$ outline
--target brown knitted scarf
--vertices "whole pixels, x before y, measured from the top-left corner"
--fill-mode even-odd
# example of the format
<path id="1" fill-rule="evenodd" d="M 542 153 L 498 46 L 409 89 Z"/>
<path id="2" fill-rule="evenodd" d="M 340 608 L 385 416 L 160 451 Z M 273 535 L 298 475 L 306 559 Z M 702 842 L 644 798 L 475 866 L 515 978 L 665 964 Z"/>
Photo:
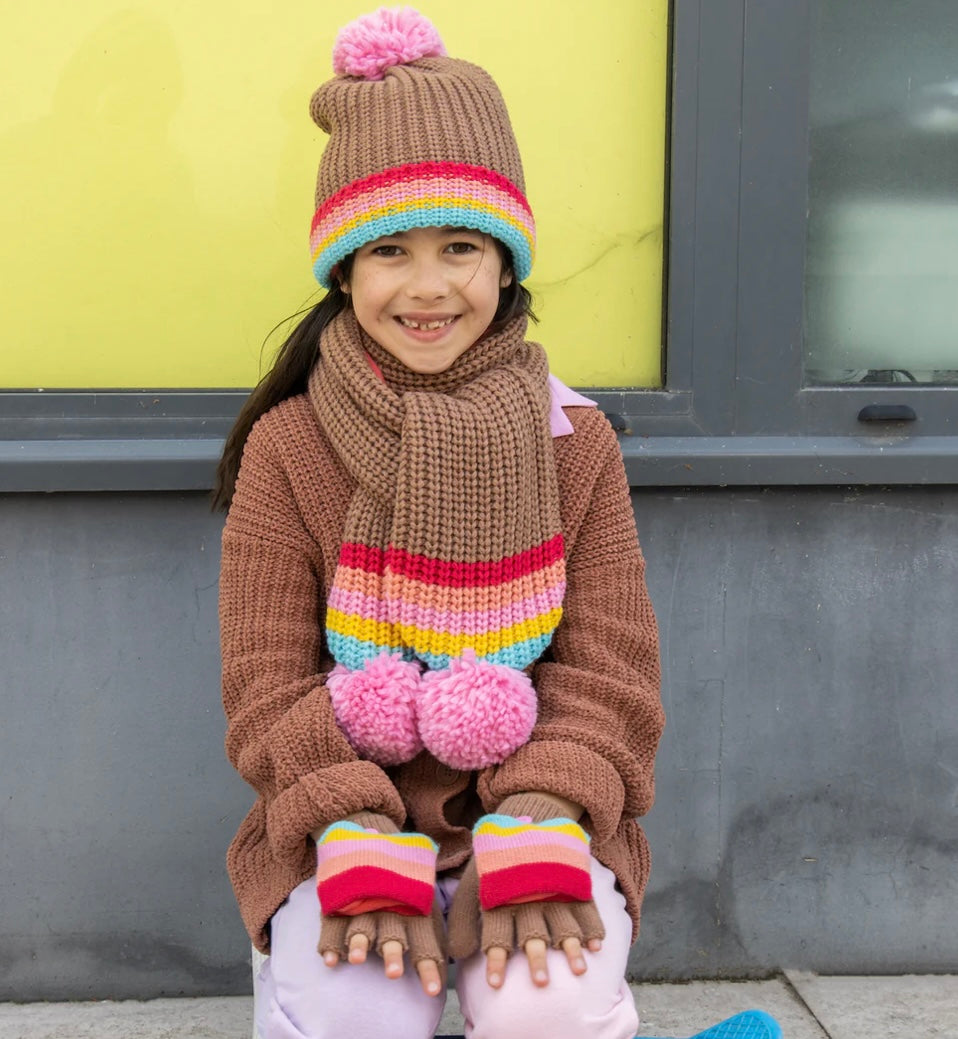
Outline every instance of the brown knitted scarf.
<path id="1" fill-rule="evenodd" d="M 320 359 L 311 376 L 308 391 L 323 429 L 357 485 L 348 512 L 337 573 L 327 601 L 326 631 L 329 648 L 340 665 L 332 682 L 361 671 L 375 679 L 344 699 L 360 698 L 363 725 L 373 713 L 376 731 L 396 725 L 393 697 L 402 661 L 413 667 L 402 671 L 404 681 L 426 667 L 425 685 L 452 672 L 468 685 L 483 687 L 469 701 L 479 710 L 492 676 L 520 672 L 542 654 L 560 617 L 565 583 L 557 489 L 549 420 L 548 362 L 541 346 L 525 341 L 525 317 L 477 342 L 441 375 L 411 373 L 363 332 L 351 310 L 340 314 L 322 334 Z M 415 716 L 402 748 L 380 752 L 350 730 L 357 724 L 339 717 L 345 731 L 373 760 L 408 759 L 424 742 L 421 681 L 408 694 Z M 461 695 L 453 713 L 462 716 Z"/>

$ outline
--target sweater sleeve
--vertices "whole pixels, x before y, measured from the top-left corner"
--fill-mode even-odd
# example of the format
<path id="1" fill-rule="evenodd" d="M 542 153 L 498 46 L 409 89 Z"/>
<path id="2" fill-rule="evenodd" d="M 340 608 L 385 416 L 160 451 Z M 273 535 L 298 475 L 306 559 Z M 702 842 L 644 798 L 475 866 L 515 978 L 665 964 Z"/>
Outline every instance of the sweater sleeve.
<path id="1" fill-rule="evenodd" d="M 647 813 L 654 797 L 654 758 L 664 724 L 660 695 L 660 671 L 657 626 L 644 580 L 644 561 L 637 538 L 626 475 L 616 437 L 602 415 L 583 421 L 583 429 L 569 438 L 559 468 L 567 551 L 567 587 L 562 617 L 548 652 L 533 669 L 533 680 L 538 696 L 538 720 L 528 743 L 501 765 L 485 770 L 478 785 L 486 810 L 493 810 L 504 797 L 527 789 L 560 795 L 584 807 L 587 824 L 599 843 L 612 837 L 623 818 Z M 566 506 L 567 501 L 584 502 L 584 506 Z"/>
<path id="2" fill-rule="evenodd" d="M 324 682 L 325 673 L 320 664 L 323 641 L 323 561 L 319 547 L 305 528 L 277 447 L 261 419 L 247 440 L 235 493 L 223 533 L 220 584 L 220 616 L 223 703 L 227 719 L 226 752 L 232 764 L 261 797 L 265 807 L 267 833 L 274 857 L 292 866 L 302 860 L 308 833 L 362 809 L 382 813 L 402 825 L 406 813 L 395 787 L 380 766 L 359 759 L 339 729 Z"/>

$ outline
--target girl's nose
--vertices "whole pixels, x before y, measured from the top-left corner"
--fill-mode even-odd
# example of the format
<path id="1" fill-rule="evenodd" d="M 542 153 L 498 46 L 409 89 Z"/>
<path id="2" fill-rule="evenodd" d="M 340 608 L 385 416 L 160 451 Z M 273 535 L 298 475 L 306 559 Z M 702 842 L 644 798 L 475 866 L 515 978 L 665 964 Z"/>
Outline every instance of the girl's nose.
<path id="1" fill-rule="evenodd" d="M 450 282 L 448 274 L 442 263 L 432 259 L 421 259 L 414 264 L 410 272 L 410 277 L 407 287 L 407 292 L 410 298 L 426 301 L 435 301 L 443 299 L 451 293 Z"/>

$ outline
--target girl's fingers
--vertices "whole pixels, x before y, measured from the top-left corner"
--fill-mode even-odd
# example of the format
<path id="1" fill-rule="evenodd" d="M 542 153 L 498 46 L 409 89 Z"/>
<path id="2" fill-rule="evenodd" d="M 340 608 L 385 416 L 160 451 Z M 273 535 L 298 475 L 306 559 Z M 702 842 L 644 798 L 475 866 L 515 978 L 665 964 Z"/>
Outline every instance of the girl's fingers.
<path id="1" fill-rule="evenodd" d="M 505 948 L 497 946 L 491 946 L 486 953 L 486 971 L 487 981 L 490 986 L 497 989 L 503 984 L 508 953 Z"/>
<path id="2" fill-rule="evenodd" d="M 317 945 L 317 949 L 326 965 L 332 967 L 336 966 L 348 953 L 347 931 L 348 923 L 345 918 L 329 917 L 321 914 L 320 938 Z"/>
<path id="3" fill-rule="evenodd" d="M 365 934 L 354 934 L 349 938 L 348 955 L 348 963 L 358 964 L 365 962 L 367 956 L 369 945 L 369 940 Z"/>
<path id="4" fill-rule="evenodd" d="M 602 950 L 602 944 L 601 940 L 597 938 L 588 940 L 587 947 L 590 952 L 596 953 Z"/>
<path id="5" fill-rule="evenodd" d="M 404 950 L 401 942 L 394 940 L 390 940 L 383 943 L 381 949 L 381 955 L 384 962 L 386 976 L 390 978 L 397 978 L 402 976 L 404 968 L 403 963 L 403 956 Z"/>
<path id="6" fill-rule="evenodd" d="M 482 949 L 487 950 L 494 947 L 510 950 L 515 947 L 514 924 L 512 907 L 504 906 L 481 912 L 481 936 L 480 945 Z M 478 893 L 475 900 L 478 902 Z"/>
<path id="7" fill-rule="evenodd" d="M 524 949 L 529 965 L 530 972 L 533 984 L 539 987 L 544 987 L 549 983 L 546 953 L 547 947 L 546 943 L 543 939 L 531 938 L 525 944 Z"/>
<path id="8" fill-rule="evenodd" d="M 582 954 L 582 949 L 581 944 L 578 938 L 571 937 L 566 939 L 562 943 L 562 948 L 567 958 L 571 970 L 574 975 L 583 975 L 587 970 L 586 962 Z"/>
<path id="9" fill-rule="evenodd" d="M 439 995 L 442 987 L 440 972 L 438 963 L 433 960 L 421 960 L 416 966 L 424 992 L 429 996 L 434 997 Z"/>
<path id="10" fill-rule="evenodd" d="M 375 914 L 369 913 L 365 913 L 352 917 L 346 918 L 345 944 L 347 951 L 347 962 L 354 964 L 360 964 L 366 962 L 368 953 L 372 947 L 372 943 L 377 931 Z"/>

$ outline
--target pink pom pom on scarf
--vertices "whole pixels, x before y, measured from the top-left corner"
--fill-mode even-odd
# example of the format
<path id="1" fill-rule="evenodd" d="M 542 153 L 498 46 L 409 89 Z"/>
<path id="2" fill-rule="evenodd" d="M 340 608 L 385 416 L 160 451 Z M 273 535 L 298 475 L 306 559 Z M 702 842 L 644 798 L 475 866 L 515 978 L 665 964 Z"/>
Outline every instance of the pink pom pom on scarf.
<path id="1" fill-rule="evenodd" d="M 430 21 L 410 7 L 387 8 L 383 7 L 348 24 L 339 32 L 333 50 L 333 68 L 336 73 L 371 80 L 382 80 L 386 69 L 427 57 L 446 56 L 446 51 L 437 31 Z"/>
<path id="2" fill-rule="evenodd" d="M 452 661 L 447 671 L 426 671 L 422 678 L 417 710 L 419 734 L 426 749 L 445 764 L 463 770 L 479 769 L 501 762 L 527 741 L 535 724 L 537 713 L 537 697 L 531 681 L 524 671 L 477 659 L 473 650 L 464 650 L 461 658 Z"/>
<path id="3" fill-rule="evenodd" d="M 367 663 L 363 670 L 351 671 L 338 664 L 327 677 L 326 682 L 338 724 L 355 750 L 365 758 L 383 766 L 399 764 L 411 760 L 423 748 L 416 725 L 416 701 L 420 685 L 420 668 L 415 664 L 404 661 L 397 655 L 383 654 Z"/>

